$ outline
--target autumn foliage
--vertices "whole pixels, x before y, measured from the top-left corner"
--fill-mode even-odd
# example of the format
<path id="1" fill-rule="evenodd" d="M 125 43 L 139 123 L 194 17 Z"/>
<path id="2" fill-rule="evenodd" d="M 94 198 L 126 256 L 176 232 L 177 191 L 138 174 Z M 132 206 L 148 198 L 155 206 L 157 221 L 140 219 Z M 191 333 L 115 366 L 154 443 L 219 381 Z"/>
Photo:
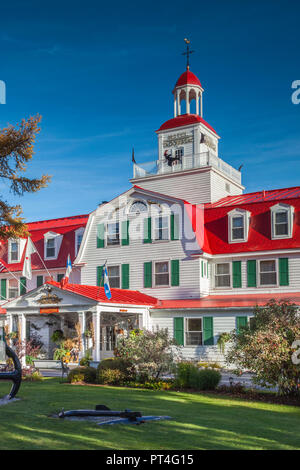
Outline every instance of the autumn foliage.
<path id="1" fill-rule="evenodd" d="M 17 127 L 12 125 L 0 130 L 0 178 L 7 182 L 10 192 L 15 195 L 21 196 L 25 193 L 30 193 L 35 192 L 47 186 L 50 180 L 50 176 L 46 174 L 41 176 L 41 178 L 29 178 L 24 175 L 29 161 L 33 158 L 34 152 L 34 143 L 37 135 L 40 130 L 39 125 L 42 117 L 38 115 L 22 121 Z M 20 205 L 11 205 L 6 201 L 0 199 L 0 238 L 4 239 L 20 237 L 28 234 L 24 220 L 21 216 L 22 210 Z"/>
<path id="2" fill-rule="evenodd" d="M 295 350 L 292 346 L 295 340 L 300 339 L 300 319 L 297 307 L 289 302 L 283 301 L 277 302 L 272 300 L 264 307 L 255 307 L 253 322 L 251 326 L 245 327 L 239 332 L 236 331 L 231 334 L 231 344 L 226 357 L 228 363 L 233 364 L 237 367 L 239 371 L 246 369 L 255 373 L 254 382 L 262 386 L 272 386 L 278 388 L 278 393 L 282 395 L 295 395 L 300 396 L 300 366 L 294 363 L 292 356 Z"/>

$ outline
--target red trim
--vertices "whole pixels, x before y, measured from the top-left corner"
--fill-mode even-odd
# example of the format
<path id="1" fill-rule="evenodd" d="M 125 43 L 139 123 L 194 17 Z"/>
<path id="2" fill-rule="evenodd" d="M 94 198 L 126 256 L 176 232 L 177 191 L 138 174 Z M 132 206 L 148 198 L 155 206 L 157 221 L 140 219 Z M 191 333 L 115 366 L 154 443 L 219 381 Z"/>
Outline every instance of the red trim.
<path id="1" fill-rule="evenodd" d="M 209 129 L 217 136 L 219 135 L 217 133 L 211 125 L 206 122 L 203 118 L 196 114 L 184 114 L 179 116 L 178 116 L 167 121 L 161 125 L 157 132 L 158 132 L 169 129 L 185 126 L 200 123 L 207 127 Z"/>
<path id="2" fill-rule="evenodd" d="M 300 292 L 295 293 L 289 293 L 285 294 L 281 293 L 271 294 L 259 294 L 231 295 L 224 295 L 216 296 L 212 295 L 198 299 L 168 300 L 160 300 L 158 306 L 152 307 L 155 309 L 174 309 L 193 308 L 197 309 L 218 308 L 247 307 L 264 306 L 271 299 L 278 300 L 289 300 L 293 303 L 300 305 Z"/>

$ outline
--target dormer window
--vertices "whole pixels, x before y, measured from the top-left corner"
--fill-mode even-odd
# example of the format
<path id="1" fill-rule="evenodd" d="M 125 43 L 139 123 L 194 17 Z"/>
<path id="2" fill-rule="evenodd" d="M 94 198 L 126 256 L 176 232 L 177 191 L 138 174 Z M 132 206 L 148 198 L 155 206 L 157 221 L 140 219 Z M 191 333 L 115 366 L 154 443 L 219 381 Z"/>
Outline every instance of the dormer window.
<path id="1" fill-rule="evenodd" d="M 44 258 L 47 260 L 52 260 L 57 259 L 62 241 L 63 235 L 53 232 L 49 232 L 44 235 Z"/>
<path id="2" fill-rule="evenodd" d="M 77 229 L 75 233 L 75 255 L 76 257 L 78 253 L 82 242 L 84 232 L 84 228 L 82 227 L 78 229 Z"/>
<path id="3" fill-rule="evenodd" d="M 9 251 L 10 263 L 17 262 L 19 261 L 19 242 L 16 240 L 11 240 L 10 243 Z"/>
<path id="4" fill-rule="evenodd" d="M 54 258 L 55 256 L 55 239 L 53 238 L 51 238 L 46 241 L 46 258 Z"/>
<path id="5" fill-rule="evenodd" d="M 249 224 L 250 214 L 249 212 L 241 209 L 236 209 L 228 213 L 228 227 L 229 231 L 228 238 L 230 243 L 246 242 L 248 239 Z"/>
<path id="6" fill-rule="evenodd" d="M 136 200 L 131 205 L 129 209 L 129 213 L 134 214 L 138 214 L 143 212 L 147 212 L 148 208 L 147 209 L 147 205 L 144 201 Z"/>
<path id="7" fill-rule="evenodd" d="M 293 221 L 294 207 L 289 205 L 283 204 L 277 204 L 271 208 L 272 237 L 274 239 L 291 238 L 293 230 Z"/>

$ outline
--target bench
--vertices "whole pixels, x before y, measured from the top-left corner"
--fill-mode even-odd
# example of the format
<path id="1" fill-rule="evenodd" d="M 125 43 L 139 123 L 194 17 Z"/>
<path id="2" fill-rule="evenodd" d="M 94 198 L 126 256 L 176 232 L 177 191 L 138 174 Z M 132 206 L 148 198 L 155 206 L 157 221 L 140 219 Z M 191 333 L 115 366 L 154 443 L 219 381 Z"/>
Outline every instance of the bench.
<path id="1" fill-rule="evenodd" d="M 61 360 L 42 360 L 36 359 L 32 362 L 34 363 L 34 367 L 38 370 L 61 370 L 62 372 L 62 380 L 64 377 L 64 373 L 68 374 L 69 371 L 69 367 Z"/>

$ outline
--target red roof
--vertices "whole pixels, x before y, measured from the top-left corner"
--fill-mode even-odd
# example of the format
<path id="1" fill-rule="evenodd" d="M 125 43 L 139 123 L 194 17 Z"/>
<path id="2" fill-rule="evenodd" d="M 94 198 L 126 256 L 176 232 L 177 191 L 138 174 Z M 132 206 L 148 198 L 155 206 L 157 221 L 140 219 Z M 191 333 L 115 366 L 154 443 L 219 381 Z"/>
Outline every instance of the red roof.
<path id="1" fill-rule="evenodd" d="M 291 249 L 300 248 L 300 187 L 296 188 L 290 188 L 247 194 L 239 196 L 231 196 L 223 199 L 215 203 L 205 205 L 204 215 L 205 225 L 203 251 L 212 254 L 224 254 L 250 252 Z M 271 215 L 270 210 L 272 206 L 282 201 L 294 207 L 294 216 L 293 233 L 291 238 L 277 239 L 272 240 L 271 235 Z M 248 237 L 248 241 L 240 243 L 228 243 L 228 213 L 233 208 L 239 208 L 250 212 L 250 223 Z M 200 227 L 199 230 L 203 232 L 203 228 Z"/>
<path id="2" fill-rule="evenodd" d="M 26 224 L 31 235 L 31 239 L 33 242 L 41 257 L 44 259 L 44 234 L 50 231 L 63 235 L 62 243 L 56 260 L 43 260 L 48 269 L 66 266 L 68 254 L 70 254 L 72 263 L 75 258 L 75 232 L 78 228 L 85 227 L 89 216 L 87 213 L 83 215 L 47 220 L 29 223 Z M 22 271 L 25 254 L 25 250 L 24 248 L 20 263 L 8 263 L 7 242 L 2 242 L 0 245 L 0 261 L 2 261 L 8 266 L 10 271 Z M 33 254 L 31 258 L 33 270 L 44 269 L 44 267 L 38 255 L 39 254 Z"/>
<path id="3" fill-rule="evenodd" d="M 196 308 L 194 309 L 221 308 L 246 307 L 264 306 L 271 298 L 277 301 L 282 300 L 289 300 L 293 303 L 300 305 L 300 292 L 292 293 L 285 294 L 281 293 L 275 294 L 260 294 L 226 295 L 211 295 L 198 299 L 167 300 L 159 301 L 159 304 L 152 308 L 159 309 L 179 309 Z"/>
<path id="4" fill-rule="evenodd" d="M 186 70 L 178 79 L 176 83 L 175 87 L 178 87 L 183 86 L 188 84 L 191 85 L 196 85 L 201 87 L 202 88 L 200 81 L 195 74 L 190 71 L 191 70 Z"/>
<path id="5" fill-rule="evenodd" d="M 171 119 L 170 119 L 161 125 L 157 132 L 164 130 L 180 127 L 195 124 L 200 123 L 207 127 L 209 129 L 215 134 L 218 135 L 211 125 L 209 125 L 203 118 L 196 114 L 183 114 Z"/>
<path id="6" fill-rule="evenodd" d="M 53 281 L 47 281 L 48 284 L 51 284 L 63 290 L 69 291 L 91 299 L 95 300 L 99 302 L 123 304 L 143 305 L 147 305 L 151 306 L 156 305 L 158 301 L 157 298 L 149 296 L 138 291 L 111 288 L 112 299 L 108 300 L 106 296 L 104 291 L 104 287 L 92 286 L 88 285 L 72 284 L 66 284 L 60 283 Z"/>

